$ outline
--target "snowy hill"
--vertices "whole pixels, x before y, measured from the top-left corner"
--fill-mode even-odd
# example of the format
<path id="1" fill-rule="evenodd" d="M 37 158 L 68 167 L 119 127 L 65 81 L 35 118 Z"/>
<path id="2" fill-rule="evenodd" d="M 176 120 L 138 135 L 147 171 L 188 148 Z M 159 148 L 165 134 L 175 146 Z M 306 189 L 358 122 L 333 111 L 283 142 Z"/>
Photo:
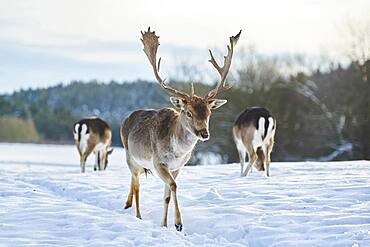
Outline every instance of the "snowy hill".
<path id="1" fill-rule="evenodd" d="M 184 230 L 179 234 L 173 226 L 173 209 L 171 201 L 168 230 L 160 227 L 163 203 L 163 184 L 157 176 L 141 176 L 141 209 L 143 220 L 135 218 L 134 209 L 123 210 L 130 181 L 130 174 L 124 161 L 124 151 L 118 147 L 114 151 L 106 172 L 92 172 L 93 159 L 89 158 L 86 175 L 80 173 L 77 152 L 73 146 L 65 146 L 18 144 L 0 144 L 0 246 L 214 246 L 370 246 L 370 161 L 331 162 L 327 163 L 271 163 L 271 178 L 265 178 L 262 173 L 253 172 L 249 177 L 243 178 L 239 177 L 240 168 L 238 164 L 208 166 L 185 167 L 179 177 L 179 198 L 184 220 Z"/>

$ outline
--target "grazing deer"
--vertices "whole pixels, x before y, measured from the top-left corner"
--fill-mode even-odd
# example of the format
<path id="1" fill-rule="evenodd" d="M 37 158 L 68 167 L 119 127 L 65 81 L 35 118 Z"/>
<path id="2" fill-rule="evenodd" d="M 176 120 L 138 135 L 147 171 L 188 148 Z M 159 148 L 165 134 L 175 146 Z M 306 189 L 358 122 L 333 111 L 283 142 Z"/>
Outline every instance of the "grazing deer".
<path id="1" fill-rule="evenodd" d="M 154 72 L 154 74 L 161 87 L 171 95 L 170 100 L 176 109 L 170 108 L 165 108 L 157 110 L 139 110 L 132 113 L 123 123 L 121 129 L 121 138 L 123 145 L 126 150 L 126 157 L 127 163 L 132 175 L 130 189 L 126 203 L 125 209 L 130 208 L 132 204 L 133 197 L 135 197 L 136 211 L 136 217 L 141 218 L 139 199 L 139 188 L 140 190 L 139 177 L 141 174 L 146 173 L 151 169 L 156 171 L 165 184 L 164 201 L 164 211 L 161 225 L 167 228 L 167 216 L 169 203 L 172 195 L 174 201 L 175 215 L 175 226 L 178 231 L 182 231 L 182 219 L 178 200 L 176 179 L 182 167 L 187 163 L 198 140 L 205 141 L 209 139 L 209 122 L 211 111 L 218 108 L 228 101 L 213 98 L 219 93 L 227 90 L 231 87 L 224 84 L 231 64 L 234 47 L 240 36 L 240 31 L 236 36 L 230 37 L 230 45 L 222 68 L 218 65 L 210 51 L 211 60 L 209 60 L 216 69 L 221 77 L 219 82 L 216 87 L 207 93 L 204 97 L 200 97 L 194 94 L 194 88 L 192 83 L 190 94 L 176 90 L 165 82 L 159 75 L 160 57 L 157 64 L 157 59 L 156 55 L 159 44 L 158 37 L 149 28 L 147 32 L 142 32 L 142 42 L 144 46 L 144 51 L 148 58 Z"/>
<path id="2" fill-rule="evenodd" d="M 246 176 L 253 166 L 259 171 L 265 171 L 267 176 L 269 176 L 270 155 L 274 144 L 274 138 L 276 127 L 276 122 L 267 109 L 260 107 L 252 107 L 247 109 L 238 116 L 234 124 L 233 131 L 233 136 L 239 155 L 241 167 L 241 176 Z M 247 168 L 243 171 L 244 167 L 246 152 L 248 153 L 249 161 Z"/>
<path id="3" fill-rule="evenodd" d="M 74 137 L 77 148 L 80 155 L 80 160 L 81 172 L 84 173 L 86 160 L 93 151 L 96 157 L 94 167 L 94 171 L 96 171 L 98 166 L 98 170 L 106 170 L 108 163 L 108 157 L 114 150 L 109 146 L 111 145 L 112 133 L 111 129 L 106 122 L 99 118 L 87 118 L 79 121 L 74 124 Z"/>

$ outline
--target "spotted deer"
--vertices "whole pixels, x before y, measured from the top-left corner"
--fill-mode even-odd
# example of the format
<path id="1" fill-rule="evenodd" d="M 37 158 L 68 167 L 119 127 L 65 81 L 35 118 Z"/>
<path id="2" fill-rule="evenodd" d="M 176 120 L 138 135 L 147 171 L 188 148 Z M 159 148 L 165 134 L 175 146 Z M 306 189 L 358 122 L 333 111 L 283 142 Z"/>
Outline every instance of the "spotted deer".
<path id="1" fill-rule="evenodd" d="M 94 151 L 95 157 L 94 171 L 98 170 L 106 170 L 108 163 L 108 157 L 114 150 L 109 146 L 111 145 L 112 133 L 110 126 L 106 122 L 99 118 L 86 118 L 82 119 L 74 124 L 74 137 L 76 146 L 80 156 L 80 160 L 81 172 L 84 173 L 86 161 L 89 155 Z"/>
<path id="2" fill-rule="evenodd" d="M 178 198 L 178 193 L 176 179 L 181 169 L 189 160 L 193 150 L 198 140 L 206 141 L 210 138 L 209 129 L 209 122 L 211 111 L 224 105 L 227 101 L 213 98 L 218 94 L 229 89 L 231 87 L 224 84 L 231 64 L 234 48 L 240 36 L 240 32 L 235 36 L 230 37 L 230 43 L 227 54 L 224 59 L 224 64 L 221 68 L 215 60 L 210 50 L 211 59 L 209 61 L 216 69 L 220 75 L 220 79 L 215 88 L 209 91 L 204 97 L 200 97 L 194 94 L 194 87 L 191 83 L 191 92 L 190 94 L 177 90 L 169 85 L 160 77 L 159 72 L 161 58 L 157 61 L 157 51 L 159 44 L 159 36 L 155 36 L 155 32 L 151 32 L 149 27 L 147 32 L 142 32 L 142 41 L 144 48 L 144 52 L 149 60 L 156 79 L 162 88 L 171 95 L 170 100 L 175 108 L 165 108 L 157 110 L 139 110 L 132 113 L 123 123 L 121 129 L 121 138 L 123 145 L 126 150 L 126 158 L 129 169 L 132 175 L 131 180 L 131 185 L 125 207 L 125 209 L 130 208 L 134 197 L 136 206 L 136 217 L 141 218 L 139 199 L 139 192 L 140 188 L 139 177 L 140 175 L 149 171 L 154 170 L 165 184 L 164 199 L 164 211 L 161 225 L 167 228 L 167 216 L 170 200 L 172 195 L 174 201 L 175 217 L 175 224 L 176 230 L 181 231 L 183 226 L 181 213 Z"/>
<path id="3" fill-rule="evenodd" d="M 270 176 L 269 170 L 270 162 L 270 157 L 272 149 L 273 149 L 276 126 L 276 120 L 271 115 L 267 109 L 260 107 L 252 107 L 247 109 L 238 116 L 233 127 L 233 136 L 239 155 L 241 167 L 241 176 L 246 176 L 251 171 L 253 166 L 259 171 L 266 171 L 266 176 Z M 244 167 L 247 152 L 249 160 L 246 168 L 244 171 Z"/>

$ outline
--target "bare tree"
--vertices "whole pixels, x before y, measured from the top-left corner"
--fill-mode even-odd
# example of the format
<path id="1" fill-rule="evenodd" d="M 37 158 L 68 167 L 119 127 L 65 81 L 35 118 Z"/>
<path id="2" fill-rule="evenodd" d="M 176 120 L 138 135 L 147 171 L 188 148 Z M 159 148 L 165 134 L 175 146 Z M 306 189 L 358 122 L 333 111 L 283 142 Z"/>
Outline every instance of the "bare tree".
<path id="1" fill-rule="evenodd" d="M 264 89 L 268 88 L 271 83 L 281 76 L 278 61 L 278 59 L 265 56 L 259 54 L 254 46 L 250 46 L 246 48 L 242 48 L 238 55 L 236 63 L 238 64 L 237 75 L 237 80 L 248 88 L 251 89 L 260 89 L 264 92 Z"/>
<path id="2" fill-rule="evenodd" d="M 370 18 L 367 14 L 365 17 L 353 18 L 347 18 L 339 28 L 339 39 L 341 46 L 338 51 L 353 63 L 357 65 L 361 73 L 361 77 L 363 85 L 361 87 L 365 93 L 359 108 L 361 109 L 358 119 L 360 132 L 359 139 L 361 146 L 363 158 L 368 159 L 370 158 L 370 142 L 369 144 L 370 136 L 370 80 L 369 76 L 370 72 Z"/>
<path id="3" fill-rule="evenodd" d="M 187 58 L 183 58 L 178 60 L 177 64 L 175 66 L 175 70 L 169 75 L 172 80 L 184 82 L 201 82 L 205 81 L 203 64 L 201 64 L 198 62 Z M 190 62 L 188 61 L 191 60 Z"/>
<path id="4" fill-rule="evenodd" d="M 367 74 L 368 74 L 367 70 L 369 69 L 366 65 L 368 60 L 370 60 L 370 17 L 359 18 L 347 17 L 343 22 L 338 28 L 339 38 L 339 52 L 351 61 L 356 62 L 360 68 L 362 73 L 362 78 L 364 82 L 368 82 Z"/>

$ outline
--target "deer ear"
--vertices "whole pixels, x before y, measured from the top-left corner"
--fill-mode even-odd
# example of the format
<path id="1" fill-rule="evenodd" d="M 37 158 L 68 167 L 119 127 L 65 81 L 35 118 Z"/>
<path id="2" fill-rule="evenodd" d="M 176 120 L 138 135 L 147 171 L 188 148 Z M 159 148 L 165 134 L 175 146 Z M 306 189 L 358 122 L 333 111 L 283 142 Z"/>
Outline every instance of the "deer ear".
<path id="1" fill-rule="evenodd" d="M 208 102 L 208 107 L 212 110 L 216 109 L 220 107 L 226 103 L 227 103 L 227 100 L 215 99 L 210 99 Z"/>
<path id="2" fill-rule="evenodd" d="M 185 104 L 184 99 L 174 97 L 170 97 L 170 100 L 171 102 L 176 108 L 181 109 L 182 109 Z"/>

